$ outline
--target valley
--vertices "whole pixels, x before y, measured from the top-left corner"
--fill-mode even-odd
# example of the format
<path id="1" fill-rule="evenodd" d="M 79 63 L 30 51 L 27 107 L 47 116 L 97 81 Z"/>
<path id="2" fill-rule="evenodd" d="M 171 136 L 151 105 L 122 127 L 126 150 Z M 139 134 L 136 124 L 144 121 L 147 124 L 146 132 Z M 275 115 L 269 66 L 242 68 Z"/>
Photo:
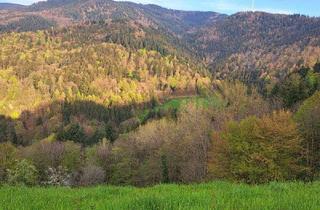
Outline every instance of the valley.
<path id="1" fill-rule="evenodd" d="M 256 11 L 238 12 L 230 15 L 214 12 L 186 11 L 163 8 L 157 5 L 107 0 L 48 0 L 27 6 L 0 2 L 0 208 L 9 209 L 318 209 L 320 163 L 320 18 L 297 14 L 287 15 Z"/>

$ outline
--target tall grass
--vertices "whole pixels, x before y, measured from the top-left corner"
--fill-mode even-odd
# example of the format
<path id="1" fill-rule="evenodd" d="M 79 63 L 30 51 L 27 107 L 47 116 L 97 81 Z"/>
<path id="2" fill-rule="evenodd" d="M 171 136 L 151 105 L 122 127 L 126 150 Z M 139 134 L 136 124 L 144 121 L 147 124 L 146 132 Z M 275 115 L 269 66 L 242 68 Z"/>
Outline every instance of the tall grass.
<path id="1" fill-rule="evenodd" d="M 209 184 L 189 185 L 161 185 L 148 188 L 121 187 L 103 186 L 73 189 L 69 188 L 45 188 L 37 187 L 33 188 L 21 187 L 2 187 L 0 190 L 0 209 L 7 210 L 60 210 L 64 209 L 87 210 L 95 209 L 118 210 L 156 210 L 158 209 L 165 210 L 177 209 L 186 210 L 226 209 L 243 210 L 289 210 L 293 209 L 302 210 L 320 210 L 320 182 L 307 184 L 301 183 L 272 183 L 267 185 L 257 186 L 250 186 L 242 184 L 234 184 L 223 182 L 214 182 Z"/>

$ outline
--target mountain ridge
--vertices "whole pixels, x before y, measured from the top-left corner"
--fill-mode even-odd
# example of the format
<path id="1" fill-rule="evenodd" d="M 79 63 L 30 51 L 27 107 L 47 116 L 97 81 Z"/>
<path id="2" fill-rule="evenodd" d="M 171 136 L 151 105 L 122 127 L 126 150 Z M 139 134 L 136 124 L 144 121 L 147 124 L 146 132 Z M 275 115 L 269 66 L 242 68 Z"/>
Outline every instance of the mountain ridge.
<path id="1" fill-rule="evenodd" d="M 0 1 L 0 10 L 12 10 L 23 9 L 27 7 L 27 6 L 19 4 L 11 3 L 1 3 Z"/>
<path id="2" fill-rule="evenodd" d="M 240 12 L 232 15 L 228 15 L 212 12 L 185 11 L 169 9 L 152 4 L 138 4 L 131 2 L 121 2 L 109 0 L 48 0 L 50 1 L 36 3 L 21 10 L 2 11 L 0 21 L 0 32 L 19 31 L 31 31 L 49 29 L 53 27 L 57 28 L 72 27 L 82 27 L 84 31 L 92 25 L 103 34 L 96 34 L 100 37 L 106 37 L 105 40 L 130 47 L 134 44 L 129 40 L 135 40 L 134 49 L 145 46 L 138 42 L 147 42 L 158 46 L 154 49 L 162 53 L 177 54 L 184 57 L 194 58 L 205 65 L 219 78 L 233 77 L 238 78 L 244 78 L 251 77 L 252 72 L 258 73 L 258 78 L 269 77 L 276 79 L 283 77 L 278 75 L 279 71 L 283 71 L 284 75 L 302 66 L 312 66 L 319 58 L 318 54 L 320 43 L 320 18 L 310 17 L 303 15 L 272 14 L 264 12 Z M 291 57 L 296 63 L 282 59 L 287 56 Z M 28 28 L 22 25 L 33 26 Z M 110 30 L 103 28 L 108 26 Z"/>

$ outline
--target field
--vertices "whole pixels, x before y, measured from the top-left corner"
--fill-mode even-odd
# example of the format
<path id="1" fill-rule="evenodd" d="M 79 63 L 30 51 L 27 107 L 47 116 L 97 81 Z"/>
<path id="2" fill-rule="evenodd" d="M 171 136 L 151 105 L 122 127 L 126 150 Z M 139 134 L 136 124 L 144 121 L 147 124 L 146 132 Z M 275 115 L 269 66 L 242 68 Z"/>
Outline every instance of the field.
<path id="1" fill-rule="evenodd" d="M 21 187 L 2 187 L 0 190 L 0 209 L 7 210 L 43 210 L 41 209 L 50 210 L 68 209 L 83 210 L 97 209 L 118 210 L 148 210 L 195 209 L 199 210 L 212 209 L 232 209 L 239 210 L 243 209 L 262 210 L 289 210 L 293 209 L 302 210 L 320 210 L 320 182 L 316 182 L 311 184 L 297 183 L 272 183 L 267 185 L 255 186 L 250 186 L 242 184 L 234 184 L 223 182 L 213 182 L 213 183 L 193 185 L 160 185 L 148 188 L 121 187 L 103 186 L 73 189 L 69 188 L 45 188 L 37 187 L 33 188 Z"/>
<path id="2" fill-rule="evenodd" d="M 223 106 L 223 102 L 217 98 L 213 96 L 208 97 L 196 96 L 189 96 L 184 97 L 179 97 L 170 99 L 160 104 L 152 109 L 147 109 L 143 110 L 139 113 L 138 114 L 138 118 L 143 122 L 144 122 L 149 113 L 152 112 L 157 113 L 163 111 L 165 112 L 171 110 L 178 110 L 185 105 L 190 103 L 203 107 L 216 107 L 218 108 Z"/>

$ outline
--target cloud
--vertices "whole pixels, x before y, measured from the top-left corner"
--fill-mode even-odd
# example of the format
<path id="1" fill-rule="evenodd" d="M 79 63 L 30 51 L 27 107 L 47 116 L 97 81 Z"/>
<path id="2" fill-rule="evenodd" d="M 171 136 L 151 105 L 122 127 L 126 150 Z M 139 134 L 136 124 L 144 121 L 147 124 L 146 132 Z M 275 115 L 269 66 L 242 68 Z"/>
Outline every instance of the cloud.
<path id="1" fill-rule="evenodd" d="M 29 5 L 35 3 L 35 2 L 39 2 L 41 0 L 0 0 L 0 3 L 13 3 L 25 5 Z"/>
<path id="2" fill-rule="evenodd" d="M 132 2 L 144 4 L 152 4 L 163 5 L 164 1 L 165 2 L 167 1 L 159 0 L 132 0 Z M 130 1 L 128 0 L 115 0 L 118 1 Z"/>
<path id="3" fill-rule="evenodd" d="M 221 0 L 217 0 L 219 1 L 207 2 L 208 5 L 206 5 L 212 8 L 212 9 L 226 12 L 243 11 L 248 11 L 252 9 L 248 6 L 244 6 L 243 4 L 239 4 L 227 1 Z"/>
<path id="4" fill-rule="evenodd" d="M 290 14 L 294 14 L 295 12 L 288 10 L 281 9 L 267 8 L 258 8 L 254 10 L 258 11 L 262 11 L 270 13 L 279 14 L 285 14 L 289 15 Z"/>
<path id="5" fill-rule="evenodd" d="M 248 1 L 248 5 L 237 3 L 230 1 L 222 0 L 218 0 L 216 1 L 206 2 L 207 6 L 208 6 L 214 11 L 222 11 L 226 13 L 232 13 L 244 11 L 262 11 L 270 13 L 288 14 L 292 14 L 295 13 L 289 10 L 275 8 L 271 8 L 255 7 L 253 3 Z"/>

